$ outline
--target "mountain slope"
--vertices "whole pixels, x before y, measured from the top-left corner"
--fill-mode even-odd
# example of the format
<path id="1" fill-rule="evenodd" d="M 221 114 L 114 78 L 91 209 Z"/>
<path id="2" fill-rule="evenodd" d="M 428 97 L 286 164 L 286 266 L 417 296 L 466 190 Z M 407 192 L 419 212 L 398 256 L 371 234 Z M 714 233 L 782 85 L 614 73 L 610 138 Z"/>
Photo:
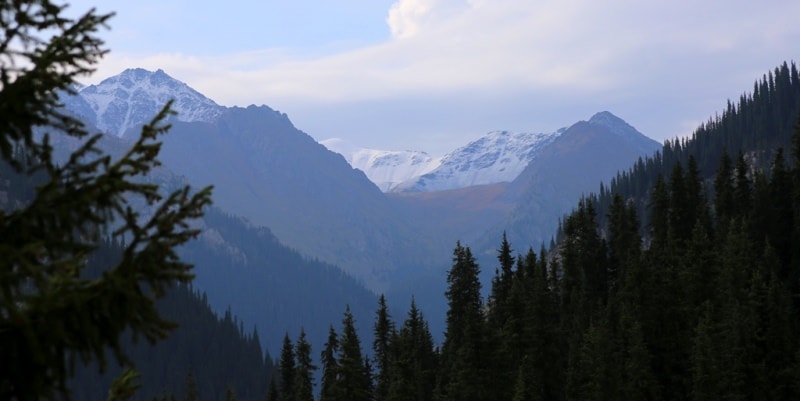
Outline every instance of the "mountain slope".
<path id="1" fill-rule="evenodd" d="M 172 97 L 178 114 L 172 121 L 174 127 L 165 138 L 160 158 L 170 170 L 185 177 L 195 185 L 215 184 L 215 205 L 248 219 L 255 224 L 269 227 L 282 242 L 308 256 L 337 265 L 377 291 L 386 286 L 391 272 L 410 266 L 424 266 L 425 240 L 414 234 L 381 193 L 362 172 L 353 169 L 341 156 L 330 151 L 293 126 L 286 115 L 266 107 L 222 107 L 160 70 L 153 72 L 140 69 L 130 69 L 97 85 L 82 88 L 77 96 L 65 97 L 64 102 L 70 110 L 101 130 L 126 139 L 125 132 L 136 133 L 132 129 L 148 121 Z"/>
<path id="2" fill-rule="evenodd" d="M 445 244 L 453 245 L 456 240 L 480 244 L 481 249 L 494 249 L 504 229 L 509 229 L 509 236 L 525 247 L 538 245 L 555 233 L 559 216 L 566 212 L 582 194 L 595 189 L 599 182 L 606 180 L 641 157 L 649 155 L 661 148 L 659 144 L 640 133 L 621 119 L 608 112 L 599 112 L 587 121 L 580 121 L 567 128 L 543 137 L 538 143 L 541 147 L 529 147 L 530 153 L 535 155 L 522 171 L 508 182 L 439 191 L 390 193 L 388 197 L 415 225 L 418 231 L 431 232 L 431 238 L 444 239 Z M 476 147 L 472 155 L 484 155 L 489 146 Z M 516 218 L 523 215 L 529 216 L 524 223 L 517 223 Z M 495 153 L 511 151 L 499 149 Z"/>
<path id="3" fill-rule="evenodd" d="M 342 156 L 329 151 L 306 134 L 296 129 L 285 115 L 264 106 L 244 108 L 229 108 L 213 123 L 175 123 L 171 132 L 164 140 L 161 159 L 174 171 L 187 177 L 190 182 L 213 183 L 215 204 L 244 217 L 256 224 L 269 227 L 282 242 L 306 255 L 335 264 L 376 290 L 387 284 L 388 273 L 410 264 L 419 265 L 416 252 L 424 248 L 424 241 L 411 231 L 378 189 L 360 171 L 352 169 Z"/>
<path id="4" fill-rule="evenodd" d="M 429 232 L 440 255 L 448 255 L 457 241 L 471 247 L 482 268 L 481 281 L 489 284 L 497 263 L 496 254 L 503 232 L 507 232 L 508 238 L 516 252 L 523 253 L 530 247 L 536 249 L 556 233 L 558 219 L 570 210 L 581 195 L 596 189 L 599 182 L 612 178 L 616 172 L 629 166 L 639 158 L 651 154 L 661 146 L 610 113 L 602 112 L 587 121 L 577 122 L 562 132 L 512 182 L 443 191 L 394 193 L 388 195 L 398 210 L 406 213 L 409 221 L 413 221 L 420 232 Z M 444 318 L 444 269 L 449 266 L 445 259 L 441 265 L 442 270 L 429 272 L 397 282 L 389 294 L 393 298 L 401 298 L 411 293 L 418 294 L 418 300 L 440 308 L 426 310 L 433 323 Z M 420 289 L 425 289 L 426 294 L 420 294 Z"/>
<path id="5" fill-rule="evenodd" d="M 397 185 L 393 192 L 439 191 L 511 181 L 553 141 L 562 131 L 547 134 L 539 133 L 514 133 L 506 131 L 494 131 L 442 157 L 438 167 L 427 173 Z"/>
<path id="6" fill-rule="evenodd" d="M 534 213 L 547 222 L 519 228 L 520 232 L 537 232 L 523 238 L 526 247 L 552 235 L 556 219 L 575 198 L 647 152 L 648 140 L 610 113 L 599 113 L 589 120 L 551 134 L 517 134 L 497 131 L 444 157 L 439 168 L 409 187 L 430 189 L 469 186 L 469 191 L 428 191 L 426 196 L 405 195 L 388 198 L 361 171 L 352 168 L 341 155 L 333 153 L 293 126 L 288 117 L 266 106 L 222 108 L 161 71 L 126 70 L 122 75 L 108 79 L 95 88 L 83 88 L 78 100 L 68 102 L 79 112 L 89 109 L 103 112 L 95 116 L 98 124 L 115 120 L 115 127 L 133 127 L 146 121 L 143 110 L 155 110 L 154 102 L 175 91 L 186 100 L 181 106 L 193 113 L 184 121 L 174 120 L 172 132 L 163 138 L 162 159 L 169 169 L 198 185 L 215 184 L 215 205 L 244 217 L 256 225 L 268 227 L 281 242 L 307 256 L 337 265 L 375 291 L 384 291 L 402 277 L 407 279 L 446 265 L 451 245 L 457 240 L 470 241 L 485 237 L 487 249 L 492 249 L 504 225 L 515 224 L 517 214 Z M 119 110 L 142 110 L 142 113 L 114 114 L 115 108 L 100 109 L 97 94 L 115 88 L 129 88 L 113 100 L 127 104 Z M 431 161 L 421 154 L 384 154 L 382 158 L 366 152 L 363 157 L 374 162 L 398 160 L 422 166 Z M 601 138 L 592 141 L 590 133 L 602 133 Z M 651 150 L 659 146 L 650 140 Z M 492 185 L 473 185 L 488 182 Z"/>
<path id="7" fill-rule="evenodd" d="M 335 266 L 304 257 L 296 251 L 282 245 L 269 229 L 247 224 L 243 219 L 229 215 L 216 208 L 209 208 L 204 218 L 204 231 L 198 239 L 185 246 L 181 253 L 183 259 L 195 265 L 194 272 L 197 276 L 193 282 L 194 287 L 203 289 L 214 309 L 220 314 L 230 307 L 250 327 L 257 325 L 263 346 L 274 355 L 278 356 L 284 332 L 296 339 L 301 328 L 305 329 L 309 340 L 319 351 L 327 336 L 329 325 L 338 326 L 347 304 L 358 321 L 358 328 L 364 337 L 368 338 L 377 297 L 354 279 Z"/>
<path id="8" fill-rule="evenodd" d="M 361 148 L 349 149 L 337 139 L 321 141 L 327 148 L 344 156 L 351 166 L 364 172 L 369 179 L 384 192 L 430 192 L 512 181 L 525 167 L 564 130 L 548 134 L 516 133 L 505 131 L 494 131 L 451 152 L 440 158 L 434 158 L 422 151 L 390 151 Z"/>
<path id="9" fill-rule="evenodd" d="M 391 192 L 405 182 L 430 172 L 440 165 L 440 160 L 433 158 L 423 151 L 384 151 L 369 149 L 359 149 L 351 155 L 349 162 L 354 168 L 364 171 L 368 178 L 384 192 Z"/>
<path id="10" fill-rule="evenodd" d="M 580 196 L 597 189 L 600 182 L 608 182 L 615 174 L 633 164 L 637 159 L 651 155 L 661 148 L 660 144 L 646 137 L 622 120 L 607 111 L 595 114 L 589 121 L 581 121 L 571 126 L 560 136 L 508 186 L 508 196 L 516 200 L 515 205 L 498 224 L 477 242 L 481 249 L 490 250 L 494 248 L 503 231 L 507 233 L 509 240 L 521 247 L 532 246 L 536 248 L 555 234 L 559 218 L 569 211 Z"/>

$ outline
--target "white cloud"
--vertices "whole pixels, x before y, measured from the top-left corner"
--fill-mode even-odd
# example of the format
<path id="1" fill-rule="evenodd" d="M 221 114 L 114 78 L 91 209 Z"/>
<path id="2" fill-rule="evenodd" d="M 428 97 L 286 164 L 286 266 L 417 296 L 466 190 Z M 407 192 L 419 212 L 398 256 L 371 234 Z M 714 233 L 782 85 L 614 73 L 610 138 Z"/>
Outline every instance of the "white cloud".
<path id="1" fill-rule="evenodd" d="M 388 12 L 387 22 L 393 34 L 392 39 L 380 44 L 326 56 L 306 58 L 275 50 L 202 57 L 178 54 L 147 55 L 137 63 L 157 65 L 174 74 L 179 72 L 194 77 L 202 75 L 216 77 L 200 79 L 235 85 L 228 90 L 217 85 L 205 88 L 225 102 L 239 103 L 234 98 L 254 98 L 260 95 L 265 103 L 277 98 L 306 99 L 310 101 L 340 101 L 390 97 L 415 92 L 434 92 L 479 88 L 494 92 L 508 88 L 538 90 L 558 89 L 595 91 L 633 84 L 650 76 L 646 68 L 665 69 L 668 62 L 700 63 L 734 53 L 746 58 L 761 49 L 797 39 L 799 30 L 787 15 L 800 15 L 800 5 L 784 4 L 781 8 L 747 2 L 692 5 L 663 1 L 652 2 L 565 0 L 530 1 L 526 0 L 397 0 Z M 134 55 L 111 55 L 113 64 L 130 66 L 136 59 Z"/>
<path id="2" fill-rule="evenodd" d="M 388 14 L 387 21 L 393 37 L 400 39 L 416 36 L 421 30 L 437 23 L 444 19 L 452 18 L 456 14 L 466 8 L 468 4 L 466 1 L 452 0 L 399 0 L 391 6 Z"/>
<path id="3" fill-rule="evenodd" d="M 624 119 L 626 111 L 668 107 L 686 114 L 670 126 L 658 122 L 653 110 L 646 117 L 655 131 L 647 132 L 648 124 L 638 124 L 640 129 L 659 138 L 673 133 L 684 120 L 702 120 L 715 111 L 709 104 L 724 104 L 726 97 L 735 98 L 763 73 L 784 60 L 798 58 L 800 2 L 775 0 L 762 2 L 713 0 L 701 2 L 649 1 L 537 0 L 397 0 L 387 11 L 386 23 L 393 35 L 378 44 L 322 55 L 308 55 L 297 49 L 276 49 L 232 54 L 220 51 L 204 57 L 178 53 L 141 55 L 113 53 L 101 67 L 100 77 L 115 74 L 127 67 L 161 68 L 224 105 L 268 104 L 293 114 L 293 110 L 309 110 L 334 105 L 339 109 L 368 102 L 388 104 L 395 99 L 456 99 L 466 93 L 494 100 L 483 108 L 510 108 L 505 102 L 531 98 L 527 120 L 543 118 L 541 110 L 568 109 L 578 103 L 619 112 Z M 503 128 L 502 121 L 492 121 L 496 128 Z M 355 116 L 360 112 L 354 107 L 350 112 Z M 459 119 L 459 115 L 441 117 Z"/>

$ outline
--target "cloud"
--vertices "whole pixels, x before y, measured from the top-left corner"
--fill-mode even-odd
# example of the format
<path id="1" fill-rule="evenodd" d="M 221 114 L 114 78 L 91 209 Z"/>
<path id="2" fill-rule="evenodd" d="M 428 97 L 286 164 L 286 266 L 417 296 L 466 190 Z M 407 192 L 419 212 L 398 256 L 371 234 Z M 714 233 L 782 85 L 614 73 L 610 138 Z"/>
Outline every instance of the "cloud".
<path id="1" fill-rule="evenodd" d="M 398 39 L 402 39 L 412 37 L 419 33 L 420 30 L 432 24 L 435 24 L 444 19 L 450 18 L 459 11 L 461 11 L 469 4 L 465 1 L 441 0 L 399 0 L 391 6 L 388 14 L 387 21 L 393 37 Z"/>
<path id="2" fill-rule="evenodd" d="M 696 5 L 663 1 L 652 2 L 565 0 L 552 1 L 504 0 L 397 0 L 388 11 L 387 23 L 394 36 L 383 43 L 322 56 L 296 54 L 278 49 L 201 57 L 177 53 L 149 55 L 138 64 L 151 63 L 174 73 L 179 71 L 193 77 L 205 74 L 235 87 L 228 90 L 217 85 L 208 89 L 230 103 L 239 93 L 252 100 L 258 92 L 265 103 L 276 98 L 315 101 L 352 101 L 420 93 L 438 93 L 474 88 L 496 91 L 525 89 L 535 91 L 568 90 L 594 92 L 620 89 L 652 80 L 653 76 L 681 64 L 751 57 L 765 49 L 796 43 L 799 30 L 788 16 L 800 14 L 800 5 L 784 4 L 780 7 L 746 2 L 702 2 Z M 132 62 L 137 56 L 112 54 L 111 59 L 118 65 Z M 780 60 L 768 60 L 769 65 Z"/>
<path id="3" fill-rule="evenodd" d="M 778 1 L 711 0 L 702 2 L 557 0 L 397 0 L 388 8 L 384 19 L 392 35 L 373 44 L 341 50 L 306 52 L 298 48 L 274 48 L 245 52 L 208 52 L 205 56 L 177 53 L 145 54 L 113 53 L 101 67 L 101 77 L 115 74 L 127 67 L 161 68 L 224 105 L 268 104 L 294 116 L 306 110 L 334 109 L 352 114 L 348 122 L 357 121 L 364 104 L 393 104 L 416 101 L 446 110 L 446 103 L 470 98 L 462 104 L 484 108 L 480 111 L 461 106 L 456 114 L 439 117 L 457 120 L 468 114 L 486 117 L 486 124 L 501 128 L 508 115 L 502 109 L 523 110 L 513 103 L 525 98 L 526 115 L 519 117 L 517 124 L 553 117 L 547 114 L 558 108 L 609 109 L 625 117 L 627 113 L 640 113 L 647 121 L 636 127 L 661 139 L 683 128 L 684 121 L 702 121 L 724 103 L 725 98 L 735 98 L 765 71 L 783 61 L 798 57 L 800 2 Z M 321 116 L 308 125 L 323 126 Z M 352 131 L 369 129 L 355 126 Z"/>

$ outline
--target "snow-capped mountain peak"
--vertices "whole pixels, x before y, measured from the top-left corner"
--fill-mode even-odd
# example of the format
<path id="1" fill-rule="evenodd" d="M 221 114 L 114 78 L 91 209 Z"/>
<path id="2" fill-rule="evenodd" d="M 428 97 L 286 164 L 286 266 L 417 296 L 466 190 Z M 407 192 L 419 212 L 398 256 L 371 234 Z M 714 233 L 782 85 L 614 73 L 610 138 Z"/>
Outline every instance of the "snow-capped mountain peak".
<path id="1" fill-rule="evenodd" d="M 390 192 L 398 185 L 408 180 L 426 174 L 440 165 L 440 159 L 431 157 L 428 153 L 421 151 L 408 150 L 400 151 L 390 151 L 365 148 L 353 148 L 336 137 L 320 142 L 331 151 L 341 154 L 353 168 L 361 170 L 370 180 L 384 192 Z"/>
<path id="2" fill-rule="evenodd" d="M 337 139 L 322 142 L 330 149 L 343 155 L 352 167 L 359 169 L 384 192 L 422 192 L 454 189 L 512 181 L 518 177 L 528 165 L 540 156 L 549 152 L 548 147 L 572 128 L 565 127 L 551 133 L 518 133 L 507 131 L 493 131 L 437 159 L 423 152 L 407 151 L 387 151 L 371 149 L 358 149 L 347 146 Z M 582 121 L 573 125 L 586 124 L 623 140 L 643 155 L 653 152 L 654 142 L 623 120 L 607 111 L 594 114 L 588 121 Z"/>
<path id="3" fill-rule="evenodd" d="M 425 152 L 408 150 L 404 151 L 386 151 L 362 148 L 355 151 L 349 161 L 352 166 L 365 172 L 370 180 L 374 182 L 383 192 L 389 192 L 402 183 L 412 177 L 417 177 L 434 170 L 440 163 L 440 159 L 433 158 Z"/>
<path id="4" fill-rule="evenodd" d="M 433 191 L 512 181 L 538 155 L 539 151 L 554 140 L 563 130 L 550 133 L 517 133 L 506 131 L 494 131 L 444 156 L 438 167 L 432 171 L 398 185 L 394 191 Z"/>
<path id="5" fill-rule="evenodd" d="M 182 82 L 171 77 L 160 69 L 154 72 L 139 68 L 128 69 L 117 75 L 106 79 L 95 85 L 90 85 L 80 89 L 77 94 L 90 106 L 91 112 L 84 110 L 91 115 L 81 116 L 89 119 L 97 128 L 112 135 L 121 136 L 129 129 L 147 122 L 170 100 L 174 99 L 173 108 L 178 114 L 176 118 L 181 121 L 212 121 L 221 115 L 224 108 Z"/>

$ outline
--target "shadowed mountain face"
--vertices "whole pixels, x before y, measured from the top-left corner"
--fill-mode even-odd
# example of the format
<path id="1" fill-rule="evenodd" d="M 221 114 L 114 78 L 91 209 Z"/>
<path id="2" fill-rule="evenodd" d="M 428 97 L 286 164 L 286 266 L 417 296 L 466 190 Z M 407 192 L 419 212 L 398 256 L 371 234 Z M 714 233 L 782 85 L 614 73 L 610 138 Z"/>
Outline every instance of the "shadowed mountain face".
<path id="1" fill-rule="evenodd" d="M 452 246 L 458 240 L 471 245 L 478 254 L 490 252 L 497 247 L 503 231 L 507 231 L 509 239 L 523 249 L 532 246 L 536 248 L 555 233 L 559 217 L 568 212 L 582 194 L 597 190 L 600 182 L 612 178 L 618 171 L 628 167 L 639 158 L 651 154 L 661 147 L 658 143 L 644 136 L 622 120 L 608 112 L 600 112 L 587 121 L 581 121 L 562 131 L 543 149 L 538 151 L 537 155 L 512 182 L 443 191 L 389 194 L 389 198 L 414 222 L 421 231 L 431 232 L 431 237 L 442 239 L 447 246 Z"/>
<path id="2" fill-rule="evenodd" d="M 111 134 L 105 142 L 116 149 L 126 147 L 114 145 L 134 139 L 142 124 L 149 121 L 167 101 L 174 98 L 173 108 L 179 113 L 170 119 L 173 128 L 163 139 L 161 158 L 166 168 L 197 186 L 215 185 L 214 203 L 229 213 L 245 217 L 254 224 L 268 227 L 283 243 L 308 257 L 335 264 L 376 292 L 385 288 L 393 275 L 402 274 L 406 267 L 430 266 L 428 246 L 421 233 L 413 231 L 380 191 L 362 172 L 352 168 L 341 155 L 329 151 L 306 134 L 296 129 L 287 116 L 268 107 L 229 108 L 221 106 L 160 70 L 153 72 L 141 69 L 129 69 L 98 84 L 79 89 L 77 95 L 62 97 L 67 108 L 98 130 Z"/>
<path id="3" fill-rule="evenodd" d="M 626 169 L 639 158 L 650 155 L 661 148 L 658 143 L 644 136 L 622 120 L 607 112 L 595 114 L 589 121 L 582 121 L 573 125 L 551 144 L 547 152 L 543 152 L 539 158 L 528 165 L 525 169 L 507 188 L 507 196 L 514 200 L 514 205 L 502 220 L 476 243 L 484 249 L 495 249 L 503 230 L 507 232 L 509 240 L 524 247 L 532 246 L 536 248 L 555 234 L 559 218 L 571 210 L 581 196 L 598 190 L 600 182 L 607 182 L 618 172 Z"/>
<path id="4" fill-rule="evenodd" d="M 335 264 L 362 280 L 372 289 L 379 290 L 385 286 L 389 276 L 404 265 L 423 263 L 425 244 L 417 233 L 413 232 L 376 186 L 369 181 L 364 174 L 350 167 L 342 156 L 330 151 L 293 126 L 286 116 L 265 106 L 244 108 L 229 108 L 213 123 L 175 123 L 171 132 L 164 139 L 162 159 L 170 169 L 187 177 L 190 182 L 213 183 L 215 204 L 225 210 L 246 217 L 255 224 L 269 227 L 282 242 L 306 255 Z"/>
<path id="5" fill-rule="evenodd" d="M 248 225 L 243 219 L 227 215 L 216 208 L 209 208 L 204 218 L 204 229 L 202 235 L 182 249 L 182 257 L 195 265 L 193 285 L 205 292 L 216 310 L 221 314 L 229 307 L 249 326 L 257 325 L 263 345 L 274 355 L 278 355 L 284 333 L 290 333 L 292 338 L 297 338 L 300 328 L 304 328 L 312 344 L 321 348 L 328 334 L 329 325 L 338 327 L 346 304 L 350 305 L 351 311 L 357 319 L 359 331 L 366 337 L 370 331 L 374 309 L 377 304 L 377 297 L 348 275 L 335 266 L 306 258 L 281 244 L 267 228 Z"/>

